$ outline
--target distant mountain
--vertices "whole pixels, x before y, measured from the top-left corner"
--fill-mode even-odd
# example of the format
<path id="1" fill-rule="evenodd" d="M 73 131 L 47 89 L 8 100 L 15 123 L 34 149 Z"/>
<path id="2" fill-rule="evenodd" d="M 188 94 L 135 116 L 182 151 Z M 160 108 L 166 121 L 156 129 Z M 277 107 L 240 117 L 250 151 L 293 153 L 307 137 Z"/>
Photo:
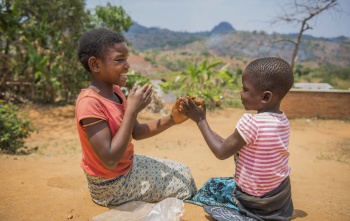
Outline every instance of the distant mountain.
<path id="1" fill-rule="evenodd" d="M 150 33 L 154 31 L 156 31 L 156 29 L 154 28 L 147 28 L 143 26 L 138 24 L 139 23 L 134 22 L 132 26 L 129 28 L 128 33 L 131 34 L 145 34 Z"/>
<path id="2" fill-rule="evenodd" d="M 134 22 L 134 23 L 129 29 L 128 33 L 133 34 L 151 34 L 162 33 L 162 34 L 166 33 L 170 33 L 173 32 L 167 29 L 162 29 L 154 27 L 152 27 L 148 28 L 138 24 L 139 23 Z"/>
<path id="3" fill-rule="evenodd" d="M 155 27 L 147 28 L 137 23 L 135 23 L 130 27 L 129 31 L 124 33 L 127 39 L 132 45 L 134 49 L 142 51 L 150 49 L 158 49 L 163 50 L 180 47 L 187 44 L 193 43 L 193 42 L 202 40 L 204 36 L 206 36 L 209 32 L 207 34 L 199 33 L 177 32 L 166 29 L 157 28 Z"/>
<path id="4" fill-rule="evenodd" d="M 193 33 L 172 31 L 171 30 L 152 27 L 148 28 L 135 23 L 130 27 L 129 31 L 124 34 L 134 50 L 142 51 L 151 50 L 161 52 L 171 51 L 181 55 L 185 50 L 193 54 L 211 55 L 224 58 L 235 59 L 248 59 L 266 56 L 277 56 L 290 61 L 294 45 L 290 41 L 295 41 L 297 38 L 297 34 L 277 34 L 279 33 L 268 34 L 263 31 L 258 32 L 236 31 L 229 22 L 221 22 L 210 31 Z M 297 56 L 298 62 L 311 62 L 317 65 L 325 63 L 334 64 L 343 67 L 350 67 L 350 39 L 346 37 L 342 36 L 335 38 L 319 38 L 308 35 L 303 35 L 301 44 Z M 287 38 L 288 41 L 280 41 Z"/>
<path id="5" fill-rule="evenodd" d="M 214 27 L 211 32 L 212 35 L 218 35 L 231 33 L 235 33 L 236 31 L 230 23 L 226 22 L 221 22 L 221 23 Z"/>

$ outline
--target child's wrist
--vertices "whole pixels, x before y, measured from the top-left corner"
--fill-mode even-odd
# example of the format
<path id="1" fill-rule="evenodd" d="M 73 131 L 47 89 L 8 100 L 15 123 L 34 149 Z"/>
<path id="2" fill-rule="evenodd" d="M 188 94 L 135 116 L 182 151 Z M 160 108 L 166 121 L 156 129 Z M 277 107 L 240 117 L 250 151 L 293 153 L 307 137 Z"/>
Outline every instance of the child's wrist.
<path id="1" fill-rule="evenodd" d="M 173 115 L 168 115 L 170 116 L 167 116 L 169 120 L 168 119 L 168 123 L 172 126 L 177 124 L 173 117 Z"/>
<path id="2" fill-rule="evenodd" d="M 129 114 L 133 116 L 137 116 L 138 115 L 138 111 L 135 109 L 127 107 L 125 111 L 125 114 Z"/>
<path id="3" fill-rule="evenodd" d="M 199 122 L 200 124 L 200 122 L 205 120 L 206 119 L 205 116 L 201 116 L 197 119 L 196 120 L 197 125 Z"/>

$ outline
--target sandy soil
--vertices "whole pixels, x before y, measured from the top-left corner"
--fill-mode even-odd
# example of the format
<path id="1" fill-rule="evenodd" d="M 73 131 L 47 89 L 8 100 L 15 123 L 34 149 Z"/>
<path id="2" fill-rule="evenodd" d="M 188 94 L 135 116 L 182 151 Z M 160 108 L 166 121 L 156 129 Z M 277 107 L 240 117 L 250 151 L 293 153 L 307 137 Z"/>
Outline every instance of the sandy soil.
<path id="1" fill-rule="evenodd" d="M 26 141 L 26 145 L 32 148 L 38 146 L 38 151 L 34 154 L 18 156 L 10 155 L 0 155 L 0 199 L 0 219 L 5 221 L 12 220 L 87 220 L 109 209 L 96 205 L 91 200 L 84 175 L 79 166 L 80 158 L 80 148 L 75 126 L 73 105 L 65 107 L 31 107 L 26 109 L 30 118 L 39 132 L 34 134 Z M 290 161 L 291 169 L 292 195 L 295 207 L 293 220 L 311 220 L 315 221 L 324 220 L 350 220 L 350 122 L 333 120 L 307 119 L 292 119 L 291 124 Z M 188 121 L 180 125 L 174 126 L 162 134 L 146 140 L 135 142 L 135 153 L 171 159 L 186 163 L 191 169 L 199 189 L 209 177 L 232 176 L 234 169 L 233 158 L 222 161 L 215 158 L 206 145 L 198 130 L 193 122 Z M 239 109 L 225 109 L 208 113 L 208 120 L 214 130 L 223 136 L 227 136 L 233 132 L 236 123 L 243 110 Z M 185 213 L 182 221 L 198 221 L 213 220 L 204 212 L 203 208 L 190 204 L 185 204 Z M 147 121 L 161 117 L 158 114 L 140 113 L 139 121 Z"/>

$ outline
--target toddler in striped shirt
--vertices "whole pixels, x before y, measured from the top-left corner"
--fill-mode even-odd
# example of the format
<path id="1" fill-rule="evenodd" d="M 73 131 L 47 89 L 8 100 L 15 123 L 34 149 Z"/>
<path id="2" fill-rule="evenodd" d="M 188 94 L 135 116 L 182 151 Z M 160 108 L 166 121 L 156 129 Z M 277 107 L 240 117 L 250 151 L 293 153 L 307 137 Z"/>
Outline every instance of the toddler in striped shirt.
<path id="1" fill-rule="evenodd" d="M 247 113 L 243 114 L 236 125 L 235 131 L 225 139 L 212 131 L 206 119 L 205 102 L 199 108 L 190 98 L 181 102 L 180 111 L 193 120 L 197 125 L 210 149 L 218 159 L 224 160 L 238 153 L 238 157 L 236 167 L 232 181 L 235 185 L 230 194 L 231 201 L 240 213 L 258 220 L 290 220 L 293 212 L 293 205 L 291 197 L 291 189 L 289 177 L 290 169 L 288 164 L 289 156 L 288 150 L 290 134 L 289 120 L 280 107 L 281 102 L 294 83 L 293 73 L 291 67 L 285 60 L 275 57 L 258 58 L 248 64 L 242 75 L 242 89 L 240 93 L 243 106 L 247 110 L 254 110 L 255 114 Z M 207 212 L 211 209 L 205 206 Z"/>

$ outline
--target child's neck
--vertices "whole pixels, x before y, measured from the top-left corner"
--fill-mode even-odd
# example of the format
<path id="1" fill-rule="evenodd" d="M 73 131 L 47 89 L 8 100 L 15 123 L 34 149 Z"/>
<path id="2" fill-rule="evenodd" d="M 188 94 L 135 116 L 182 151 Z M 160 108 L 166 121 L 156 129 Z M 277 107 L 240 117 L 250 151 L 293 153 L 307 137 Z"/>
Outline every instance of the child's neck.
<path id="1" fill-rule="evenodd" d="M 97 93 L 101 96 L 105 98 L 114 102 L 120 103 L 122 102 L 120 98 L 115 94 L 113 89 L 113 85 L 109 84 L 97 84 L 93 82 L 92 81 L 90 85 L 88 88 L 95 91 Z"/>
<path id="2" fill-rule="evenodd" d="M 260 111 L 256 112 L 259 114 L 260 113 L 273 113 L 280 114 L 283 112 L 280 110 L 276 111 Z"/>
<path id="3" fill-rule="evenodd" d="M 101 95 L 111 96 L 109 95 L 113 94 L 113 85 L 108 83 L 103 82 L 99 80 L 94 79 L 96 78 L 91 78 L 90 84 L 89 88 L 95 91 Z"/>
<path id="4" fill-rule="evenodd" d="M 280 105 L 279 103 L 274 105 L 266 107 L 265 107 L 257 111 L 257 113 L 262 113 L 266 112 L 271 113 L 275 113 L 279 114 L 283 112 L 280 109 Z"/>

